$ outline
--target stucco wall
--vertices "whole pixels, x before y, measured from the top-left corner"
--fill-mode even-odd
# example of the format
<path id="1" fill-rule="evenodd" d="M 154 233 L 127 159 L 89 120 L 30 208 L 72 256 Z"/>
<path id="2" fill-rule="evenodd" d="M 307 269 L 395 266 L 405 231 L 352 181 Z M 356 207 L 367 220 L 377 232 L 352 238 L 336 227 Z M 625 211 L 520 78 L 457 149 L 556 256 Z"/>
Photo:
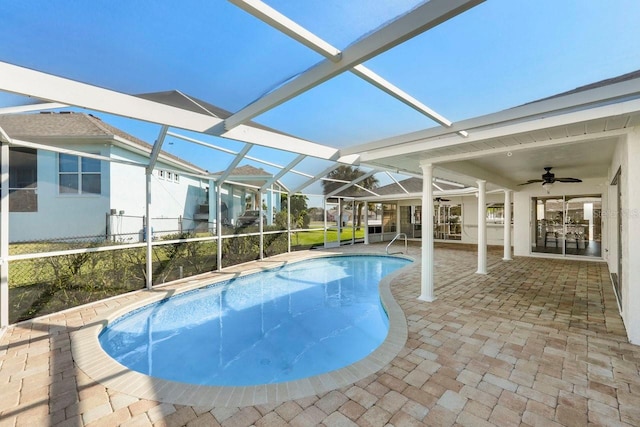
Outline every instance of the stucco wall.
<path id="1" fill-rule="evenodd" d="M 617 150 L 610 169 L 611 173 L 615 174 L 618 166 L 622 167 L 621 183 L 622 187 L 622 213 L 621 217 L 622 225 L 622 314 L 629 339 L 633 344 L 640 344 L 640 251 L 635 236 L 640 234 L 640 129 L 636 128 L 627 137 L 627 141 L 620 144 L 620 151 Z"/>
<path id="2" fill-rule="evenodd" d="M 38 149 L 37 166 L 37 186 L 38 208 L 37 212 L 18 212 L 10 213 L 9 221 L 10 227 L 10 242 L 25 241 L 35 241 L 49 239 L 104 235 L 106 230 L 105 212 L 109 210 L 109 167 L 105 162 L 101 162 L 101 185 L 102 195 L 59 194 L 58 187 L 58 154 Z M 70 149 L 106 155 L 108 148 L 102 144 L 71 144 L 64 147 Z"/>

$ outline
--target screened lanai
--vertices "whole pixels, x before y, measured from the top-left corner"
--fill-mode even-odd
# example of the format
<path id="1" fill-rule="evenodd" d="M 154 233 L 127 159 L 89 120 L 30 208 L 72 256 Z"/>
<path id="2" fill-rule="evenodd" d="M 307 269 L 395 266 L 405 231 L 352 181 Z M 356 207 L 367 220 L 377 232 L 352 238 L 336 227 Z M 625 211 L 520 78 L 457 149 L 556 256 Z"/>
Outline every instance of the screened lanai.
<path id="1" fill-rule="evenodd" d="M 138 288 L 190 274 L 186 263 L 158 270 L 181 244 L 186 252 L 212 243 L 208 268 L 222 268 L 227 260 L 222 243 L 228 241 L 227 254 L 248 252 L 251 260 L 304 245 L 305 237 L 321 230 L 323 245 L 368 242 L 370 232 L 387 241 L 403 231 L 400 218 L 407 211 L 412 236 L 422 241 L 423 266 L 420 299 L 433 300 L 431 256 L 434 238 L 456 236 L 478 245 L 478 273 L 486 273 L 486 242 L 505 245 L 505 260 L 510 258 L 516 237 L 529 246 L 529 230 L 509 227 L 508 220 L 487 229 L 485 205 L 502 203 L 502 218 L 510 218 L 521 183 L 540 177 L 545 166 L 552 166 L 559 176 L 577 177 L 591 185 L 605 176 L 615 148 L 600 141 L 611 141 L 637 124 L 638 75 L 629 74 L 640 67 L 640 56 L 633 54 L 637 31 L 629 13 L 620 14 L 608 3 L 585 5 L 581 2 L 521 4 L 459 0 L 315 2 L 233 0 L 211 2 L 102 5 L 53 5 L 46 2 L 7 5 L 0 36 L 9 42 L 0 46 L 0 114 L 8 121 L 2 132 L 3 185 L 2 224 L 2 325 L 10 323 L 7 305 L 11 276 L 37 262 L 38 268 L 60 270 L 49 258 L 112 253 L 123 247 Z M 12 125 L 11 115 L 89 116 L 77 133 Z M 475 222 L 459 230 L 451 228 L 451 206 L 465 206 Z M 11 175 L 11 151 L 17 161 L 31 162 L 23 177 Z M 237 222 L 247 211 L 257 211 L 261 220 L 241 230 Z M 289 215 L 297 197 L 305 198 L 306 219 Z M 14 211 L 9 204 L 19 194 L 33 201 Z M 589 88 L 584 85 L 624 74 L 625 78 Z M 55 245 L 41 245 L 37 234 L 49 233 Z M 24 295 L 24 300 L 37 306 L 42 295 Z M 358 170 L 354 177 L 335 173 L 344 167 Z M 421 233 L 446 224 L 446 233 Z M 581 189 L 578 195 L 590 197 L 601 191 Z M 620 1 L 619 7 L 638 8 L 636 4 Z M 107 246 L 92 237 L 104 235 Z M 54 226 L 65 219 L 71 223 L 63 227 Z M 382 227 L 392 217 L 387 234 Z M 595 53 L 607 49 L 606 59 Z M 28 156 L 37 154 L 37 166 Z M 21 312 L 12 322 L 30 314 Z"/>

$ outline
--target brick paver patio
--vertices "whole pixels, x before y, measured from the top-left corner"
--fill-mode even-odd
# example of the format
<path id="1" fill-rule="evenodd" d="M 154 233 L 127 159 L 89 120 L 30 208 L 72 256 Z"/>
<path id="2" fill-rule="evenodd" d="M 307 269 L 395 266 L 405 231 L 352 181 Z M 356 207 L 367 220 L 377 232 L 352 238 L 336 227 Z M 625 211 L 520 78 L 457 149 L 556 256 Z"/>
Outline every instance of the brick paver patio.
<path id="1" fill-rule="evenodd" d="M 76 425 L 109 426 L 185 425 L 192 426 L 275 426 L 279 425 L 374 426 L 454 425 L 469 426 L 554 426 L 640 426 L 640 347 L 628 344 L 605 263 L 520 257 L 508 262 L 501 261 L 502 250 L 489 250 L 489 274 L 476 275 L 476 251 L 461 246 L 443 245 L 436 249 L 436 302 L 418 302 L 420 265 L 418 261 L 392 283 L 391 290 L 406 315 L 409 330 L 407 343 L 392 362 L 379 371 L 355 383 L 316 396 L 258 406 L 236 407 L 185 406 L 146 400 L 104 387 L 81 371 L 73 361 L 70 333 L 90 324 L 103 311 L 130 301 L 131 294 L 10 327 L 0 340 L 0 426 Z M 340 248 L 340 252 L 385 250 L 383 245 L 358 246 Z M 419 259 L 419 248 L 412 247 L 409 254 Z"/>

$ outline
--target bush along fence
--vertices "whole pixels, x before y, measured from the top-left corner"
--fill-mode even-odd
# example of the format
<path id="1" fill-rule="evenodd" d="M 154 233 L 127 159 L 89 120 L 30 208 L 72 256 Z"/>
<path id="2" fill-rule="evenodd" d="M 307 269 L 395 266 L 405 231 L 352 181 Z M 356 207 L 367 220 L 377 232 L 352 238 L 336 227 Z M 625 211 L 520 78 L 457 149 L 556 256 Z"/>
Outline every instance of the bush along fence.
<path id="1" fill-rule="evenodd" d="M 112 241 L 81 239 L 77 242 L 38 242 L 31 254 L 9 261 L 9 283 L 10 323 L 16 322 L 51 313 L 135 290 L 144 289 L 146 282 L 146 243 L 116 244 Z M 154 285 L 217 270 L 218 246 L 217 238 L 212 236 L 203 237 L 191 231 L 165 235 L 152 243 L 152 272 Z M 260 235 L 254 230 L 240 230 L 245 235 L 225 235 L 222 239 L 221 250 L 222 266 L 229 266 L 260 259 Z M 288 252 L 288 233 L 274 227 L 263 235 L 263 252 L 266 257 Z M 25 254 L 25 248 L 12 248 L 12 255 Z M 53 255 L 44 255 L 44 252 L 58 251 Z M 78 246 L 86 249 L 78 251 Z"/>

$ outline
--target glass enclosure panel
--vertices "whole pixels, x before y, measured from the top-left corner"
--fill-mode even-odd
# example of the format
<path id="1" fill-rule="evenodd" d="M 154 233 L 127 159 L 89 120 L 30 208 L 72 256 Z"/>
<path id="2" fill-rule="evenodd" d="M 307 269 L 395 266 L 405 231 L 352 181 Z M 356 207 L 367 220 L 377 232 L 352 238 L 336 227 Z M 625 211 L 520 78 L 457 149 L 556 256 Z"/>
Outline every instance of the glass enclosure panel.
<path id="1" fill-rule="evenodd" d="M 566 197 L 565 226 L 565 240 L 566 254 L 574 255 L 601 256 L 601 213 L 602 205 L 600 196 L 572 196 Z"/>
<path id="2" fill-rule="evenodd" d="M 397 205 L 394 203 L 382 203 L 382 232 L 396 232 L 397 220 Z"/>
<path id="3" fill-rule="evenodd" d="M 577 196 L 553 197 L 533 198 L 531 203 L 534 207 L 533 214 L 535 218 L 533 231 L 532 252 L 571 255 L 601 257 L 601 195 L 579 195 Z"/>
<path id="4" fill-rule="evenodd" d="M 434 213 L 434 239 L 453 240 L 461 240 L 462 228 L 461 224 L 462 212 L 462 205 L 451 205 L 439 204 L 435 206 Z"/>
<path id="5" fill-rule="evenodd" d="M 333 202 L 327 201 L 325 205 L 326 229 L 325 247 L 331 247 L 339 245 L 338 236 L 338 226 L 340 222 L 340 204 L 337 202 Z"/>

